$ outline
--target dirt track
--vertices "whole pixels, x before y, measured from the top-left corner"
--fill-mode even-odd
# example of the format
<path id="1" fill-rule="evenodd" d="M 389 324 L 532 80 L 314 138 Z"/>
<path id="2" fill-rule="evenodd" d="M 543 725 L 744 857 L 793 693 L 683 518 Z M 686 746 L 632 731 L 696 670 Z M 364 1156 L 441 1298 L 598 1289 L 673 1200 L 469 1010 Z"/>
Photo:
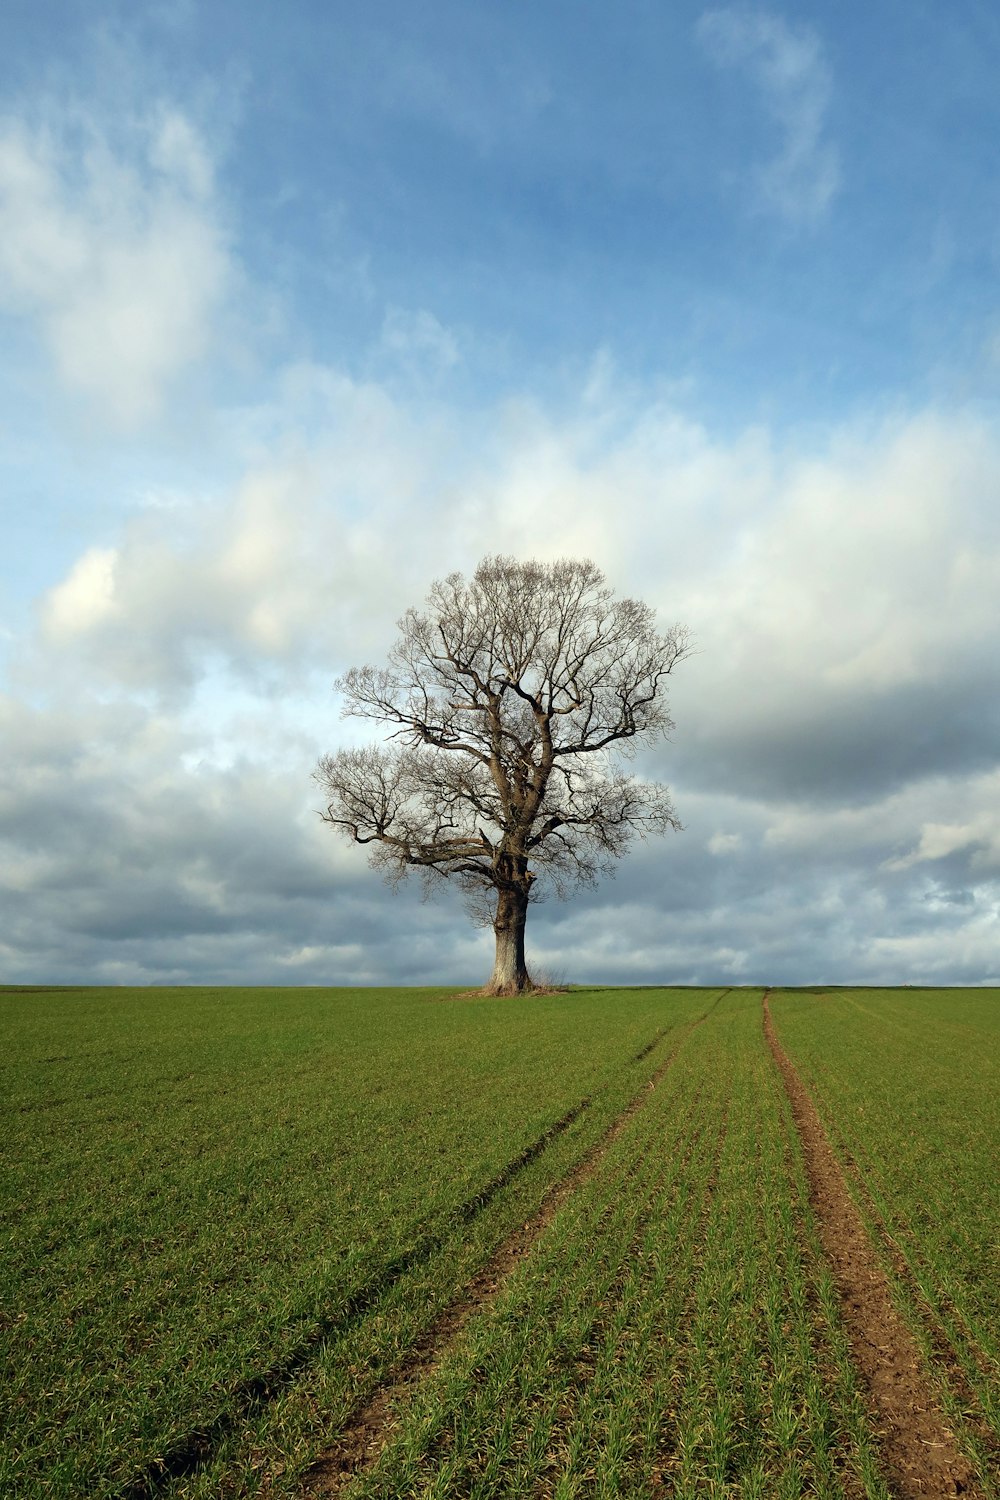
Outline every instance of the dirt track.
<path id="1" fill-rule="evenodd" d="M 938 1404 L 915 1341 L 893 1305 L 888 1281 L 867 1235 L 813 1102 L 778 1040 L 770 1017 L 769 990 L 763 996 L 764 1034 L 784 1081 L 803 1149 L 810 1187 L 810 1200 L 817 1219 L 820 1238 L 840 1295 L 842 1315 L 856 1364 L 862 1373 L 879 1432 L 887 1481 L 902 1500 L 961 1495 L 977 1500 L 981 1496 L 970 1463 L 959 1451 Z"/>

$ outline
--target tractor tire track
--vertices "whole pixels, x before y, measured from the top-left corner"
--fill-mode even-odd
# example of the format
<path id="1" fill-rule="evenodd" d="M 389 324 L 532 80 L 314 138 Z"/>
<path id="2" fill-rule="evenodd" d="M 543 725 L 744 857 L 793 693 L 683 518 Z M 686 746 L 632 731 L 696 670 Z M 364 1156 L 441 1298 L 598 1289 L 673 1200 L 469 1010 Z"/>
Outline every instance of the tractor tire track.
<path id="1" fill-rule="evenodd" d="M 869 1188 L 861 1163 L 835 1125 L 830 1133 L 839 1150 L 844 1173 L 892 1272 L 912 1319 L 916 1321 L 950 1392 L 958 1401 L 967 1433 L 978 1460 L 988 1474 L 1000 1474 L 1000 1433 L 984 1412 L 980 1391 L 996 1387 L 998 1364 L 979 1344 L 957 1305 L 938 1291 L 938 1306 L 920 1283 L 917 1268 L 933 1276 L 933 1268 L 907 1222 L 891 1227 Z M 906 1254 L 900 1241 L 905 1235 L 913 1261 Z"/>
<path id="2" fill-rule="evenodd" d="M 858 1160 L 858 1151 L 852 1149 L 838 1129 L 831 1132 L 847 1177 L 875 1230 L 896 1276 L 908 1294 L 939 1360 L 949 1368 L 949 1380 L 966 1406 L 978 1403 L 967 1377 L 966 1363 L 987 1386 L 996 1384 L 1000 1373 L 1000 1363 L 985 1349 L 960 1308 L 951 1297 L 939 1289 L 935 1290 L 936 1306 L 921 1284 L 917 1271 L 933 1277 L 934 1268 L 919 1238 L 905 1218 L 894 1224 L 890 1223 L 869 1187 L 864 1173 L 871 1165 L 870 1160 Z M 992 1433 L 995 1464 L 1000 1472 L 1000 1434 Z"/>
<path id="3" fill-rule="evenodd" d="M 389 1381 L 380 1385 L 348 1419 L 328 1448 L 315 1460 L 304 1477 L 302 1495 L 309 1498 L 338 1496 L 356 1475 L 373 1467 L 387 1443 L 398 1405 L 436 1366 L 472 1316 L 496 1297 L 503 1283 L 527 1255 L 569 1197 L 594 1175 L 605 1155 L 667 1073 L 684 1043 L 697 1028 L 704 1024 L 730 989 L 723 989 L 702 1015 L 685 1027 L 651 1077 L 569 1173 L 548 1191 L 534 1215 L 505 1239 L 463 1289 L 462 1293 L 442 1312 L 410 1350 L 408 1356 Z M 659 1032 L 648 1049 L 631 1061 L 636 1062 L 662 1040 Z"/>
<path id="4" fill-rule="evenodd" d="M 226 1405 L 212 1420 L 193 1429 L 111 1494 L 110 1500 L 155 1500 L 173 1481 L 193 1476 L 209 1464 L 223 1441 L 241 1424 L 274 1402 L 315 1358 L 323 1343 L 359 1325 L 406 1275 L 424 1264 L 447 1243 L 448 1229 L 436 1234 L 422 1236 L 412 1247 L 383 1264 L 369 1280 L 356 1289 L 328 1316 L 320 1319 L 285 1357 L 263 1372 L 240 1381 L 231 1391 Z M 449 1225 L 473 1223 L 503 1190 L 531 1164 L 555 1138 L 565 1132 L 592 1104 L 592 1096 L 585 1097 L 518 1154 L 496 1176 L 447 1215 Z"/>
<path id="5" fill-rule="evenodd" d="M 839 1372 L 829 1324 L 820 1290 L 820 1279 L 829 1269 L 814 1223 L 807 1222 L 808 1177 L 806 1177 L 806 1195 L 797 1190 L 792 1196 L 792 1216 L 796 1246 L 805 1277 L 805 1300 L 809 1315 L 809 1343 L 820 1379 L 832 1387 L 837 1387 Z M 844 1500 L 866 1500 L 870 1493 L 859 1473 L 855 1454 L 850 1453 L 849 1440 L 846 1438 L 837 1445 L 832 1458 Z M 785 1171 L 790 1181 L 800 1184 L 801 1146 L 795 1121 L 783 1123 Z"/>
<path id="6" fill-rule="evenodd" d="M 855 1361 L 863 1377 L 878 1431 L 887 1479 L 900 1500 L 960 1495 L 982 1500 L 972 1465 L 959 1450 L 952 1432 L 947 1428 L 916 1343 L 893 1304 L 889 1284 L 854 1203 L 813 1101 L 777 1038 L 769 1008 L 770 991 L 763 992 L 763 1033 L 783 1080 L 802 1147 L 818 1233 L 839 1293 L 843 1321 Z"/>

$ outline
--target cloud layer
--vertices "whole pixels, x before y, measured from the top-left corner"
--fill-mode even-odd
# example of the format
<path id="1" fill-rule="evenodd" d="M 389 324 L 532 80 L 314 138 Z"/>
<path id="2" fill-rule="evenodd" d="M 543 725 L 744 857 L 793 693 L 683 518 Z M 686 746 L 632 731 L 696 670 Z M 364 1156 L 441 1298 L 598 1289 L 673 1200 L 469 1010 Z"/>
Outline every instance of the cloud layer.
<path id="1" fill-rule="evenodd" d="M 283 426 L 296 435 L 286 461 L 251 467 L 226 495 L 131 518 L 112 547 L 86 549 L 39 603 L 37 634 L 22 661 L 35 706 L 7 701 L 3 738 L 12 776 L 0 820 L 12 921 L 5 955 L 13 978 L 37 975 L 194 979 L 211 974 L 276 981 L 475 980 L 487 939 L 467 929 L 457 903 L 431 907 L 388 893 L 318 820 L 310 773 L 318 754 L 344 740 L 329 685 L 344 666 L 384 655 L 397 616 L 437 577 L 490 551 L 599 558 L 615 584 L 692 627 L 700 647 L 675 681 L 675 739 L 649 765 L 672 784 L 685 831 L 629 858 L 615 884 L 536 911 L 531 929 L 541 964 L 575 979 L 991 978 L 1000 834 L 1000 660 L 990 602 L 1000 581 L 1000 530 L 992 500 L 1000 481 L 1000 445 L 986 422 L 926 413 L 833 433 L 807 456 L 758 428 L 723 442 L 663 402 L 626 402 L 607 373 L 560 416 L 522 404 L 494 414 L 497 449 L 486 449 L 445 421 L 420 425 L 382 389 L 313 366 L 285 373 L 268 405 L 246 415 L 272 438 Z"/>

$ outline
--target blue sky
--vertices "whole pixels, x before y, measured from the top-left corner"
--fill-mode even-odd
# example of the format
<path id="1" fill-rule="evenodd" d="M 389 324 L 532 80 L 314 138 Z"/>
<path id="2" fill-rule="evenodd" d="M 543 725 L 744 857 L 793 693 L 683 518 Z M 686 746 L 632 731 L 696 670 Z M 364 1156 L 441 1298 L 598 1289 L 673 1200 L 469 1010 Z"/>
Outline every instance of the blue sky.
<path id="1" fill-rule="evenodd" d="M 310 767 L 348 735 L 329 687 L 339 670 L 387 650 L 396 617 L 440 575 L 492 553 L 594 556 L 613 584 L 692 626 L 700 647 L 676 682 L 674 740 L 648 767 L 671 783 L 685 832 L 631 855 L 612 884 L 531 914 L 537 961 L 572 979 L 998 981 L 1000 554 L 1000 176 L 1000 21 L 993 6 L 625 4 L 9 5 L 0 60 L 0 457 L 5 543 L 0 585 L 0 728 L 9 778 L 0 800 L 0 968 L 9 980 L 346 982 L 472 980 L 489 965 L 487 935 L 468 930 L 459 906 L 391 894 L 317 822 Z"/>

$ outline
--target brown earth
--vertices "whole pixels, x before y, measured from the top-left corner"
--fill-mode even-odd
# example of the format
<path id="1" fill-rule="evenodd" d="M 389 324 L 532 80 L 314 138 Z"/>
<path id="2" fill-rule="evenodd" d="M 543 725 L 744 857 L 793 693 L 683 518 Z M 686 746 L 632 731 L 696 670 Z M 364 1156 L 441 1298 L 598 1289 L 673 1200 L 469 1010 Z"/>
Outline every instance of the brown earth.
<path id="1" fill-rule="evenodd" d="M 435 1366 L 472 1316 L 496 1295 L 501 1284 L 528 1253 L 570 1195 L 593 1175 L 605 1154 L 668 1071 L 683 1041 L 706 1020 L 727 991 L 723 991 L 700 1018 L 688 1025 L 653 1075 L 579 1162 L 559 1183 L 549 1190 L 535 1214 L 506 1239 L 411 1349 L 404 1364 L 396 1372 L 392 1380 L 377 1389 L 364 1406 L 353 1414 L 329 1447 L 304 1475 L 302 1494 L 308 1498 L 337 1496 L 356 1474 L 373 1466 L 386 1443 L 397 1406 Z"/>
<path id="2" fill-rule="evenodd" d="M 878 1433 L 887 1481 L 901 1500 L 960 1495 L 982 1500 L 972 1464 L 960 1451 L 939 1406 L 917 1344 L 893 1304 L 888 1280 L 870 1241 L 813 1102 L 777 1038 L 771 1017 L 768 990 L 763 997 L 764 1033 L 786 1087 L 803 1150 L 819 1236 L 840 1296 L 842 1316 L 855 1361 L 862 1375 Z"/>
<path id="3" fill-rule="evenodd" d="M 936 1305 L 951 1323 L 955 1332 L 949 1333 L 942 1318 L 936 1316 L 901 1245 L 904 1239 L 916 1261 L 927 1271 L 930 1267 L 918 1240 L 906 1224 L 890 1227 L 870 1191 L 860 1165 L 855 1159 L 841 1134 L 835 1130 L 835 1141 L 854 1195 L 862 1204 L 866 1217 L 875 1225 L 897 1281 L 905 1286 L 928 1339 L 933 1346 L 936 1364 L 943 1368 L 949 1386 L 963 1402 L 963 1413 L 976 1429 L 980 1443 L 988 1451 L 996 1469 L 1000 1473 L 1000 1438 L 977 1413 L 978 1400 L 965 1371 L 955 1338 L 957 1333 L 968 1361 L 985 1381 L 995 1383 L 1000 1375 L 1000 1364 L 985 1351 L 969 1326 L 961 1309 L 939 1287 L 936 1292 Z"/>

